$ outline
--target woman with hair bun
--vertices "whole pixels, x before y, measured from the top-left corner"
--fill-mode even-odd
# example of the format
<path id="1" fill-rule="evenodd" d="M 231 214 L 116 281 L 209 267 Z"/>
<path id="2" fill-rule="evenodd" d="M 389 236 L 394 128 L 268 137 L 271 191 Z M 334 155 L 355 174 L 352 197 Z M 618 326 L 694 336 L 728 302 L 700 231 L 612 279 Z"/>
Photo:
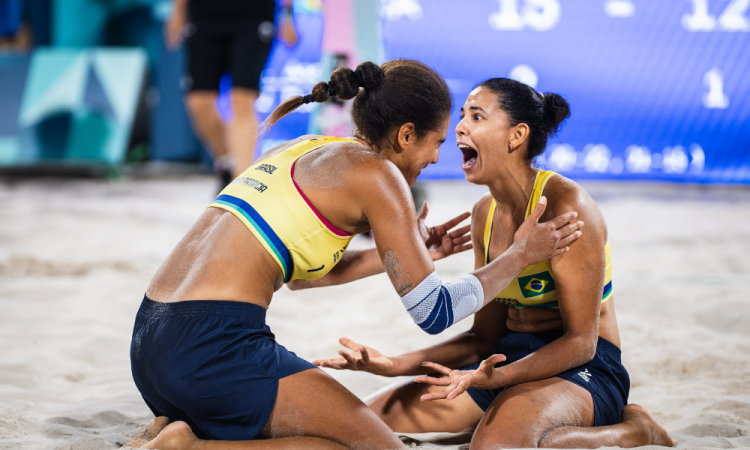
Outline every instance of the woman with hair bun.
<path id="1" fill-rule="evenodd" d="M 158 270 L 149 285 L 137 316 L 130 350 L 133 378 L 146 403 L 158 417 L 132 446 L 155 449 L 336 448 L 393 449 L 403 445 L 373 411 L 323 371 L 278 344 L 265 322 L 265 313 L 276 290 L 286 283 L 293 289 L 341 284 L 386 271 L 412 319 L 427 333 L 438 333 L 489 303 L 525 267 L 566 252 L 582 226 L 572 211 L 545 223 L 537 223 L 546 206 L 545 198 L 515 233 L 515 243 L 492 263 L 455 281 L 444 284 L 437 275 L 432 261 L 471 248 L 468 226 L 450 232 L 468 213 L 432 229 L 425 226 L 426 206 L 416 218 L 409 190 L 423 168 L 437 161 L 439 147 L 448 132 L 451 97 L 445 81 L 429 67 L 412 60 L 393 60 L 381 66 L 363 62 L 355 71 L 343 67 L 333 72 L 330 82 L 317 83 L 311 94 L 286 100 L 268 117 L 267 128 L 304 103 L 353 98 L 352 117 L 357 129 L 354 139 L 304 136 L 274 148 L 229 185 L 204 212 Z M 345 251 L 353 235 L 372 230 L 378 248 L 364 251 Z"/>
<path id="2" fill-rule="evenodd" d="M 455 129 L 467 181 L 488 186 L 489 192 L 473 207 L 471 228 L 476 270 L 481 270 L 508 253 L 537 200 L 544 194 L 549 202 L 541 221 L 574 210 L 586 224 L 586 231 L 569 252 L 525 268 L 494 300 L 475 315 L 472 329 L 434 347 L 391 358 L 343 337 L 341 343 L 353 352 L 340 351 L 341 358 L 313 362 L 322 367 L 366 371 L 386 376 L 418 375 L 415 380 L 386 388 L 365 401 L 396 432 L 412 433 L 446 431 L 456 432 L 475 427 L 470 449 L 523 448 L 596 448 L 603 446 L 675 445 L 667 433 L 640 405 L 626 405 L 631 381 L 620 359 L 620 341 L 613 296 L 611 260 L 606 222 L 593 200 L 578 184 L 553 172 L 535 168 L 532 161 L 544 151 L 548 137 L 556 133 L 561 123 L 570 115 L 569 104 L 557 94 L 541 94 L 525 84 L 509 79 L 495 78 L 481 83 L 471 92 L 461 110 L 462 120 Z"/>

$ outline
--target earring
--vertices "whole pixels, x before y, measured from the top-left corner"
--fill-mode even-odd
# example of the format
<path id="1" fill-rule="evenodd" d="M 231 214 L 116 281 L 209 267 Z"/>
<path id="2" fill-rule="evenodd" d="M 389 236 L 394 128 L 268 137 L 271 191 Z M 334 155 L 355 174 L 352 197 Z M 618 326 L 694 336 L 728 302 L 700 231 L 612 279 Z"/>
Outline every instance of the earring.
<path id="1" fill-rule="evenodd" d="M 511 153 L 515 150 L 514 149 L 510 143 L 509 145 L 509 153 Z"/>

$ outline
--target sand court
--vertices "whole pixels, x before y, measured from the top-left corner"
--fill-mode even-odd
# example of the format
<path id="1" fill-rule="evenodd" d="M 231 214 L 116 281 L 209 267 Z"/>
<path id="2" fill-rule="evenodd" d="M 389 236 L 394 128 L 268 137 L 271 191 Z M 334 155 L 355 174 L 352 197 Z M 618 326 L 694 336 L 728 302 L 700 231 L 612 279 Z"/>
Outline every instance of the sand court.
<path id="1" fill-rule="evenodd" d="M 211 200 L 215 180 L 207 177 L 184 177 L 165 180 L 35 180 L 0 184 L 0 449 L 113 449 L 129 442 L 152 417 L 132 382 L 129 361 L 129 344 L 135 314 L 151 275 Z M 750 448 L 750 189 L 743 187 L 711 187 L 657 184 L 582 183 L 601 208 L 608 223 L 612 251 L 614 296 L 623 346 L 623 361 L 630 373 L 632 385 L 630 401 L 645 406 L 671 434 L 679 448 Z M 439 336 L 428 336 L 412 323 L 384 274 L 344 286 L 293 292 L 284 288 L 275 295 L 267 320 L 278 341 L 307 360 L 337 356 L 339 337 L 346 336 L 391 356 L 433 344 L 469 328 L 470 318 Z M 426 182 L 430 208 L 429 225 L 442 222 L 470 208 L 487 189 L 462 182 Z M 396 380 L 363 373 L 328 371 L 361 399 Z M 419 448 L 464 449 L 471 433 L 404 436 L 402 440 Z M 436 263 L 442 279 L 452 280 L 472 270 L 473 256 L 468 252 Z M 366 238 L 352 240 L 352 249 L 373 246 Z"/>

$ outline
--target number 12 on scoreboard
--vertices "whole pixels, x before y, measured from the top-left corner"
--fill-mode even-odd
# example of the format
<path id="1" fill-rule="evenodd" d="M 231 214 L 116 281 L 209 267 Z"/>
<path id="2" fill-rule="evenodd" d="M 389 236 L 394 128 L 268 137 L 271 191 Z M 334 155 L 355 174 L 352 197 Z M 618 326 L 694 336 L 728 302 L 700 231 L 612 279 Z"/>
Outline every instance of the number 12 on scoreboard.
<path id="1" fill-rule="evenodd" d="M 750 5 L 750 0 L 731 0 L 719 17 L 717 26 L 717 19 L 709 13 L 709 0 L 687 0 L 692 3 L 693 9 L 691 13 L 685 14 L 682 18 L 682 24 L 685 29 L 689 31 L 715 31 L 744 32 L 750 31 L 750 21 L 744 17 Z"/>

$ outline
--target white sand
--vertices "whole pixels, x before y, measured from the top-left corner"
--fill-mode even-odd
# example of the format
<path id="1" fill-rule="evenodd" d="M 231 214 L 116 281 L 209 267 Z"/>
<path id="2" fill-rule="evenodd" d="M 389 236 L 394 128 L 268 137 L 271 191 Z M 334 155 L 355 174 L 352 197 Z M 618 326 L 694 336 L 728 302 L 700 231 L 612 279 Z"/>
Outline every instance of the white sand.
<path id="1" fill-rule="evenodd" d="M 152 417 L 132 382 L 129 367 L 129 346 L 133 320 L 151 274 L 211 199 L 215 186 L 211 178 L 185 178 L 161 181 L 34 181 L 0 185 L 0 449 L 113 449 L 128 441 Z M 680 448 L 750 448 L 750 191 L 745 188 L 703 188 L 665 185 L 585 184 L 607 217 L 613 254 L 615 294 L 625 360 L 633 382 L 630 401 L 644 405 L 672 434 Z M 411 323 L 384 275 L 347 286 L 302 292 L 279 291 L 269 311 L 269 324 L 280 342 L 306 359 L 336 356 L 339 336 L 351 337 L 391 355 L 438 342 L 469 327 L 469 320 L 440 337 L 427 336 Z M 469 208 L 484 190 L 464 182 L 427 184 L 433 224 Z M 358 373 L 332 371 L 332 375 L 362 398 L 394 380 Z M 416 445 L 423 447 L 457 448 L 469 439 L 469 434 L 417 436 Z M 472 256 L 465 254 L 437 263 L 443 278 L 455 278 L 471 270 Z M 370 246 L 367 240 L 356 238 L 354 246 Z"/>

